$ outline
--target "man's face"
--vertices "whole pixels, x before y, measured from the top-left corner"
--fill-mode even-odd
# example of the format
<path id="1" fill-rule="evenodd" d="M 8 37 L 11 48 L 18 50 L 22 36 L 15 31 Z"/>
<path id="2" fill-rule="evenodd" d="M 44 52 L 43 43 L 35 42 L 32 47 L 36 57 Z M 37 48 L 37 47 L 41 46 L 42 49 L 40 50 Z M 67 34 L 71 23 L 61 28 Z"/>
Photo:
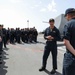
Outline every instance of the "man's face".
<path id="1" fill-rule="evenodd" d="M 67 20 L 68 22 L 70 19 L 70 15 L 68 13 L 65 17 Z"/>
<path id="2" fill-rule="evenodd" d="M 54 26 L 54 22 L 49 22 L 50 26 Z"/>

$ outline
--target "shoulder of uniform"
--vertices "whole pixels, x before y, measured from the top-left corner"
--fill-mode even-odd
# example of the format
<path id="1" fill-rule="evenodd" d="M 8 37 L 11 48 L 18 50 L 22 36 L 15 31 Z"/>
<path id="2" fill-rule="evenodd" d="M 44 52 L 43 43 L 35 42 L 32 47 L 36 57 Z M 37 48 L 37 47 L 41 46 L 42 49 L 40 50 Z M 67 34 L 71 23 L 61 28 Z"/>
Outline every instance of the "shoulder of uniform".
<path id="1" fill-rule="evenodd" d="M 70 26 L 72 22 L 72 20 L 68 21 L 65 25 L 66 27 L 70 27 Z"/>
<path id="2" fill-rule="evenodd" d="M 48 29 L 49 29 L 49 27 L 45 28 Z"/>
<path id="3" fill-rule="evenodd" d="M 56 27 L 55 28 L 56 30 L 60 30 Z"/>
<path id="4" fill-rule="evenodd" d="M 45 31 L 49 29 L 49 28 L 48 26 L 45 30 Z"/>

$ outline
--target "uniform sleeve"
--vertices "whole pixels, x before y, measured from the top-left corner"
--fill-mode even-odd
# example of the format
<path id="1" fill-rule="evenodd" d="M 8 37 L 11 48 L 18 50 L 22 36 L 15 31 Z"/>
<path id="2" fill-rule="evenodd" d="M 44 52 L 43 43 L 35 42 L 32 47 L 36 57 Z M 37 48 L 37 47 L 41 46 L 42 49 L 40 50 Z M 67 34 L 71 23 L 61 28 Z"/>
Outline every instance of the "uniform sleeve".
<path id="1" fill-rule="evenodd" d="M 46 37 L 47 35 L 46 31 L 45 29 L 44 35 L 44 39 L 48 40 L 47 39 Z"/>
<path id="2" fill-rule="evenodd" d="M 65 25 L 64 28 L 63 35 L 64 35 L 63 39 L 70 40 L 71 35 L 70 32 L 70 26 L 69 25 Z"/>

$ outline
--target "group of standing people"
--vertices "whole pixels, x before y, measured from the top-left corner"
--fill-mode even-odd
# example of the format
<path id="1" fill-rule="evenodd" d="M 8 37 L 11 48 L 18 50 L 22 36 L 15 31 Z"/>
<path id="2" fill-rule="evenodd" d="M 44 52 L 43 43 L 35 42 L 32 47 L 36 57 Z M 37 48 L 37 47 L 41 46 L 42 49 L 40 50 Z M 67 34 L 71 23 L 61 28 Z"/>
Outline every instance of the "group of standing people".
<path id="1" fill-rule="evenodd" d="M 75 75 L 75 8 L 70 8 L 66 10 L 65 13 L 64 17 L 68 20 L 68 21 L 64 27 L 63 34 L 63 40 L 66 47 L 66 53 L 64 54 L 63 67 L 62 75 Z M 47 41 L 46 40 L 46 44 L 43 56 L 42 65 L 42 67 L 38 70 L 41 71 L 45 71 L 46 70 L 47 60 L 49 56 L 49 55 L 51 51 L 52 57 L 52 61 L 53 67 L 51 72 L 49 73 L 54 74 L 55 74 L 57 69 L 57 43 L 55 43 L 61 39 L 59 30 L 54 26 L 55 20 L 54 19 L 50 19 L 49 21 L 49 25 L 51 25 L 45 30 L 44 37 Z"/>
<path id="2" fill-rule="evenodd" d="M 36 29 L 35 28 L 35 27 L 28 29 L 30 28 L 22 28 L 24 29 L 16 28 L 17 29 L 11 28 L 5 29 L 3 25 L 0 25 L 0 64 L 2 64 L 1 60 L 2 56 L 1 57 L 3 50 L 3 48 L 8 49 L 7 46 L 8 43 L 12 44 L 19 43 L 17 44 L 28 43 L 37 43 L 37 39 L 38 33 Z"/>
<path id="3" fill-rule="evenodd" d="M 37 39 L 38 33 L 36 29 L 35 30 L 35 26 L 34 28 L 29 28 L 31 29 L 27 28 L 22 29 L 18 28 L 14 29 L 13 28 L 9 29 L 9 27 L 7 31 L 8 37 L 9 39 L 11 44 L 14 44 L 16 42 L 20 44 L 23 42 L 26 43 L 31 42 L 29 43 L 36 42 L 37 44 Z"/>

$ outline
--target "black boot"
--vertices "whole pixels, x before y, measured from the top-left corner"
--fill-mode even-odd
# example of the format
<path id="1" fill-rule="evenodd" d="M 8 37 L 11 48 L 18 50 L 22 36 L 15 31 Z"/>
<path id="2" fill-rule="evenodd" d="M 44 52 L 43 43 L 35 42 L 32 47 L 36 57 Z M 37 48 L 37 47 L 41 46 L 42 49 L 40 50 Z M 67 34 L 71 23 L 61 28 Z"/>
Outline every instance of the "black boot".
<path id="1" fill-rule="evenodd" d="M 39 69 L 40 72 L 45 70 L 47 68 L 43 67 Z"/>
<path id="2" fill-rule="evenodd" d="M 56 72 L 55 68 L 54 70 L 53 68 L 51 72 L 49 73 L 53 74 L 57 73 Z"/>

